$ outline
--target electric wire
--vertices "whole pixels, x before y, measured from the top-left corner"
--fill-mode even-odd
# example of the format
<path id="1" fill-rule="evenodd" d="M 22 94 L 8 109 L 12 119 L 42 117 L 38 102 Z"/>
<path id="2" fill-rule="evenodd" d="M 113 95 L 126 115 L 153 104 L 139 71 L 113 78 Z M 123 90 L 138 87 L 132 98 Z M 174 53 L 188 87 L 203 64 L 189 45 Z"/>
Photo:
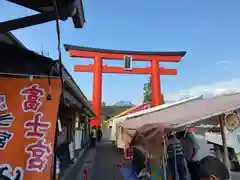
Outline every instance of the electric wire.
<path id="1" fill-rule="evenodd" d="M 62 61 L 61 44 L 60 28 L 59 17 L 58 9 L 56 0 L 52 0 L 54 9 L 55 9 L 56 15 L 56 27 L 57 35 L 58 45 L 57 43 L 58 57 L 59 67 L 58 69 L 61 82 L 62 92 L 62 96 L 64 100 L 63 92 L 64 86 L 64 84 L 62 72 L 63 68 Z M 56 178 L 56 160 L 57 162 L 56 152 L 57 146 L 56 148 L 57 140 L 57 130 L 58 132 L 57 126 L 57 122 L 56 125 L 56 132 L 54 142 L 54 155 L 53 153 L 54 159 L 52 179 L 55 180 Z"/>
<path id="2" fill-rule="evenodd" d="M 59 72 L 61 81 L 62 89 L 63 90 L 64 85 L 62 71 L 63 67 L 62 63 L 62 59 L 61 44 L 61 37 L 60 30 L 59 15 L 57 4 L 56 0 L 52 0 L 53 4 L 56 14 L 56 25 L 57 37 L 58 43 L 57 47 L 58 51 L 58 56 L 59 68 Z"/>

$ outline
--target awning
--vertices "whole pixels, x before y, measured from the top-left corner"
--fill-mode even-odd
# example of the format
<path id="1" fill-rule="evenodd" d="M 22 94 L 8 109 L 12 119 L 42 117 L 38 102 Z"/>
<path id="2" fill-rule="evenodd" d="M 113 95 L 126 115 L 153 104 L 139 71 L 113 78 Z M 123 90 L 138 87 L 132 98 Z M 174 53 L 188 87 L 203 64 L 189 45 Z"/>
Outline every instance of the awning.
<path id="1" fill-rule="evenodd" d="M 192 126 L 202 122 L 204 120 L 208 120 L 213 117 L 220 115 L 229 111 L 236 110 L 240 108 L 240 93 L 235 94 L 225 95 L 209 99 L 200 99 L 191 101 L 187 101 L 184 103 L 177 104 L 157 111 L 140 115 L 137 117 L 130 118 L 120 125 L 126 129 L 136 129 L 146 124 L 153 123 L 159 123 L 165 126 L 170 130 L 178 130 L 178 129 Z"/>
<path id="2" fill-rule="evenodd" d="M 136 115 L 128 118 L 118 124 L 117 145 L 122 148 L 126 146 L 127 144 L 132 143 L 136 146 L 143 151 L 143 146 L 142 142 L 147 145 L 148 151 L 156 155 L 159 150 L 163 147 L 160 143 L 156 146 L 156 140 L 161 141 L 158 137 L 157 132 L 161 130 L 159 135 L 164 136 L 167 132 L 172 131 L 176 131 L 183 130 L 186 128 L 206 123 L 207 124 L 218 124 L 218 117 L 230 111 L 234 111 L 240 109 L 240 93 L 234 94 L 221 96 L 210 99 L 197 99 L 187 100 L 173 104 L 167 105 L 163 108 L 159 108 L 159 110 L 140 114 L 137 117 Z M 133 139 L 139 134 L 142 138 L 137 141 Z M 147 134 L 142 134 L 138 131 L 146 131 L 147 129 Z M 136 141 L 135 145 L 133 142 Z"/>
<path id="3" fill-rule="evenodd" d="M 188 98 L 183 100 L 172 103 L 168 103 L 158 106 L 154 107 L 127 115 L 113 120 L 111 134 L 111 140 L 117 140 L 117 143 L 119 147 L 123 148 L 129 142 L 130 142 L 135 133 L 138 128 L 127 128 L 125 129 L 121 127 L 124 126 L 124 121 L 128 120 L 130 121 L 135 119 L 136 118 L 141 117 L 145 115 L 160 111 L 164 109 L 176 106 L 190 101 L 194 101 L 200 99 L 202 99 L 202 96 L 196 96 L 194 97 Z M 150 124 L 154 127 L 157 127 L 155 126 L 156 122 L 155 124 Z M 160 124 L 157 125 L 160 126 Z M 140 128 L 142 127 L 141 125 Z"/>

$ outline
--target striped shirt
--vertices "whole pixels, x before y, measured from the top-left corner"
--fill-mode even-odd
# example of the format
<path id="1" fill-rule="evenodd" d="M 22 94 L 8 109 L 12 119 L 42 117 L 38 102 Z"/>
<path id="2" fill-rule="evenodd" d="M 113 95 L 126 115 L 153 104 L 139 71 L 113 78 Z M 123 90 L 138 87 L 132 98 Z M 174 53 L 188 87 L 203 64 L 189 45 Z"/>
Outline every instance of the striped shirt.
<path id="1" fill-rule="evenodd" d="M 177 139 L 176 136 L 172 136 L 168 141 L 168 144 L 167 149 L 169 158 L 175 157 L 174 156 L 174 150 L 175 148 L 176 155 L 183 155 L 183 150 L 180 140 Z"/>

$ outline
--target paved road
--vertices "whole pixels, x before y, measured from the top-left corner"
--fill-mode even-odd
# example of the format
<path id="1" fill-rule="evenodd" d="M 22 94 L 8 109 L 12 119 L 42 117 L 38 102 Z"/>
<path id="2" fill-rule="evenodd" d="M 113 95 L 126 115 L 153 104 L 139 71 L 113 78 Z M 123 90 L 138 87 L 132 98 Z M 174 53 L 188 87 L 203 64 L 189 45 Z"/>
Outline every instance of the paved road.
<path id="1" fill-rule="evenodd" d="M 120 172 L 119 168 L 116 168 L 112 165 L 115 165 L 113 164 L 122 160 L 123 160 L 123 155 L 117 152 L 113 149 L 111 143 L 101 143 L 103 144 L 99 144 L 96 149 L 96 154 L 95 161 L 93 167 L 92 176 L 91 180 L 123 180 L 123 178 L 120 174 Z"/>
<path id="2" fill-rule="evenodd" d="M 91 148 L 83 161 L 83 166 L 82 164 L 81 170 L 78 171 L 77 180 L 82 180 L 83 178 L 83 172 L 85 167 L 88 167 L 89 176 L 89 180 L 123 180 L 123 178 L 120 174 L 120 169 L 113 166 L 115 163 L 123 160 L 123 154 L 118 152 L 114 149 L 112 148 L 112 144 L 109 140 L 110 135 L 110 131 L 108 130 L 104 130 L 103 133 L 103 140 L 101 143 L 97 144 L 96 148 Z"/>

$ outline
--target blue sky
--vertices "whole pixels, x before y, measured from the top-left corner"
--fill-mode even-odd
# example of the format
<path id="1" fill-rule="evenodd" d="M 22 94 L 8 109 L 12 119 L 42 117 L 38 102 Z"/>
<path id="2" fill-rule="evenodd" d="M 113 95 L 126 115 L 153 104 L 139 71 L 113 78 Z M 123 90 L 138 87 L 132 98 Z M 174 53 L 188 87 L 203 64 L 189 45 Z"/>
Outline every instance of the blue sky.
<path id="1" fill-rule="evenodd" d="M 100 1 L 92 0 L 83 0 L 86 19 L 86 23 L 83 29 L 74 29 L 71 19 L 61 23 L 61 33 L 62 43 L 100 48 L 127 50 L 159 51 L 182 50 L 188 51 L 186 55 L 180 63 L 161 63 L 162 67 L 178 68 L 179 76 L 161 76 L 161 86 L 164 94 L 178 93 L 187 90 L 199 88 L 207 88 L 216 84 L 226 86 L 226 82 L 233 81 L 238 84 L 239 75 L 238 71 L 240 63 L 239 59 L 240 55 L 240 25 L 239 21 L 240 13 L 239 9 L 240 5 L 240 0 L 234 0 L 229 1 L 219 0 L 203 0 L 199 1 L 187 0 L 176 1 L 164 0 L 153 0 L 149 1 L 137 0 L 123 0 L 119 1 L 105 0 Z M 103 100 L 110 104 L 114 103 L 119 100 L 130 100 L 134 103 L 139 103 L 142 99 L 143 89 L 143 85 L 147 80 L 147 75 L 113 75 L 108 74 L 103 76 Z M 57 59 L 57 42 L 56 37 L 55 22 L 52 22 L 18 30 L 13 32 L 28 48 L 37 51 L 44 50 L 49 53 L 53 59 Z M 74 64 L 88 64 L 94 62 L 91 60 L 70 58 L 67 52 L 63 49 L 64 64 L 72 75 L 84 93 L 91 99 L 92 93 L 92 82 L 93 78 L 91 73 L 76 73 L 72 70 Z M 14 5 L 4 1 L 0 1 L 0 21 L 7 20 L 27 15 L 34 14 L 34 12 Z M 135 63 L 134 67 L 143 67 L 149 65 L 145 63 Z M 122 65 L 121 61 L 113 62 L 105 61 L 105 63 L 118 65 Z"/>

